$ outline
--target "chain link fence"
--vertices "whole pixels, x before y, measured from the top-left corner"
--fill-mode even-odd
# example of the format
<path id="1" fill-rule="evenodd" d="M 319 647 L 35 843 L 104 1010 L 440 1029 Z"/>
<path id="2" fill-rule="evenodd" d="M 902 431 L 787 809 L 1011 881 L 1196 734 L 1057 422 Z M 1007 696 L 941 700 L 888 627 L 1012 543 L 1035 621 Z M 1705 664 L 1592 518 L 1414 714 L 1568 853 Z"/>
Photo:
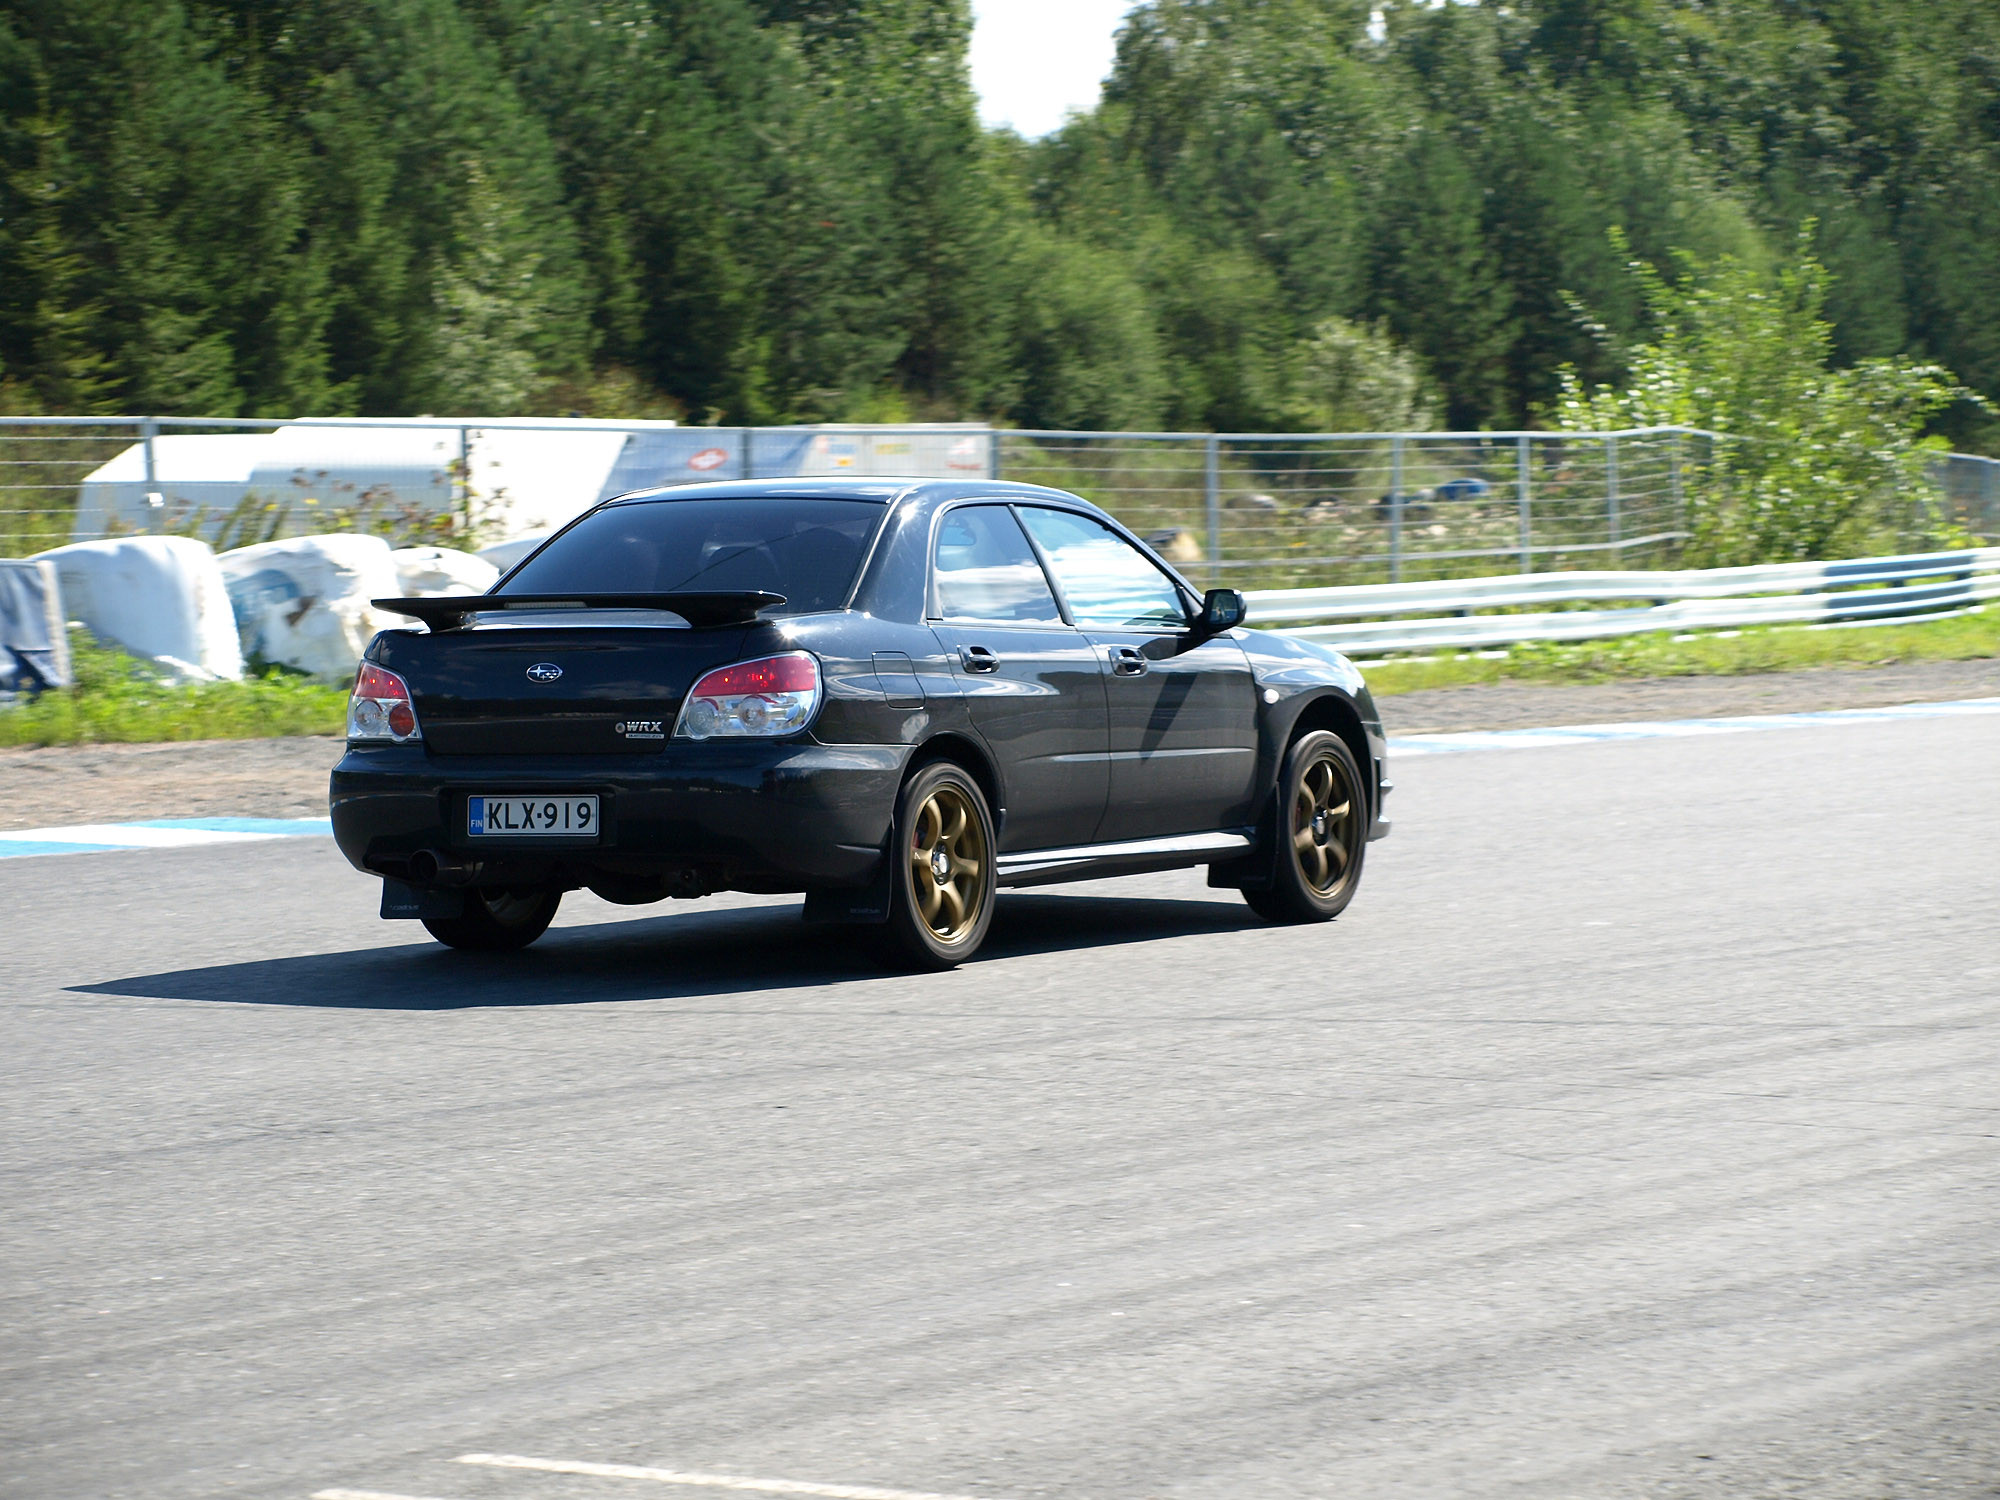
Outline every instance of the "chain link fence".
<path id="1" fill-rule="evenodd" d="M 843 474 L 1027 481 L 1080 493 L 1149 538 L 1195 579 L 1253 589 L 1401 581 L 1586 567 L 1675 567 L 1687 534 L 1687 497 L 1722 438 L 1698 431 L 1285 434 L 1091 433 L 998 430 L 979 426 L 716 428 L 584 420 L 53 418 L 0 417 L 0 555 L 23 555 L 67 542 L 136 531 L 183 531 L 227 547 L 305 531 L 368 530 L 407 542 L 483 545 L 559 523 L 602 497 L 644 487 L 706 480 Z M 1953 454 L 1935 469 L 1957 519 L 1975 538 L 2000 543 L 2000 461 Z"/>
<path id="2" fill-rule="evenodd" d="M 23 556 L 71 541 L 82 484 L 88 476 L 143 440 L 151 429 L 140 419 L 7 418 L 0 418 L 0 556 Z"/>
<path id="3" fill-rule="evenodd" d="M 2000 460 L 1956 453 L 1945 456 L 1933 469 L 1933 476 L 1943 489 L 1953 517 L 1968 533 L 1986 545 L 2000 544 Z"/>
<path id="4" fill-rule="evenodd" d="M 199 533 L 223 549 L 283 534 L 359 529 L 452 539 L 465 503 L 465 439 L 456 427 L 402 425 L 403 447 L 430 449 L 413 463 L 406 452 L 384 457 L 380 443 L 346 441 L 337 426 L 319 432 L 319 453 L 267 451 L 270 438 L 296 424 L 240 419 L 0 417 L 0 555 L 22 555 L 71 542 L 134 533 Z"/>
<path id="5" fill-rule="evenodd" d="M 1003 477 L 1074 490 L 1154 539 L 1187 568 L 1212 580 L 1247 587 L 1284 587 L 1307 581 L 1359 583 L 1585 566 L 1670 566 L 1686 533 L 1685 475 L 1705 462 L 1714 439 L 1703 433 L 1675 429 L 1606 433 L 1177 434 L 1001 432 L 996 457 Z"/>

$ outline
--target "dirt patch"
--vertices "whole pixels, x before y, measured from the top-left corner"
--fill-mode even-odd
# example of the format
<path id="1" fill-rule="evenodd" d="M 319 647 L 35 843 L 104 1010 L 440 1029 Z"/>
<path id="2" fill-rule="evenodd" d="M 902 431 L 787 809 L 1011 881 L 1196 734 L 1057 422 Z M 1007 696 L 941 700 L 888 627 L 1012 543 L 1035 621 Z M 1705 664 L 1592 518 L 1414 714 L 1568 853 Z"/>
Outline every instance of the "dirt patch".
<path id="1" fill-rule="evenodd" d="M 326 816 L 328 774 L 342 753 L 342 741 L 328 737 L 134 744 L 0 750 L 0 830 L 94 822 L 213 816 L 322 817 Z"/>
<path id="2" fill-rule="evenodd" d="M 1720 717 L 1899 705 L 1909 703 L 2000 696 L 2000 658 L 1968 661 L 1921 662 L 1862 669 L 1828 669 L 1732 677 L 1674 677 L 1576 685 L 1501 683 L 1415 691 L 1377 699 L 1385 725 L 1392 735 L 1480 729 L 1504 729 L 1647 720 Z"/>
<path id="3" fill-rule="evenodd" d="M 341 742 L 331 737 L 134 745 L 103 745 L 0 751 L 0 830 L 92 822 L 206 816 L 322 817 L 326 811 L 327 774 L 341 755 Z M 1959 662 L 1915 663 L 1859 670 L 1833 669 L 1746 677 L 1649 679 L 1576 686 L 1507 683 L 1420 691 L 1384 697 L 1378 702 L 1391 734 L 1789 712 L 2000 696 L 2000 659 Z"/>

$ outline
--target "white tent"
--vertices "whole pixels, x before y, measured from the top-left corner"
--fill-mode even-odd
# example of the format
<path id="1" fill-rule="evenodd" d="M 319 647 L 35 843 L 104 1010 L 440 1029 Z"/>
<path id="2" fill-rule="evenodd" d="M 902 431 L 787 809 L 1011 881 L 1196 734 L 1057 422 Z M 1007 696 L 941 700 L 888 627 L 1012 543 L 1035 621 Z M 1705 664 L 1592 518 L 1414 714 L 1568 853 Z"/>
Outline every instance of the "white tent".
<path id="1" fill-rule="evenodd" d="M 172 495 L 181 515 L 207 512 L 228 515 L 246 496 L 259 451 L 267 435 L 174 435 L 158 436 L 153 443 L 155 472 L 151 484 L 147 479 L 144 444 L 131 445 L 83 480 L 72 536 L 77 541 L 101 538 L 114 530 L 153 531 L 169 521 L 165 497 Z"/>
<path id="2" fill-rule="evenodd" d="M 610 477 L 633 434 L 627 429 L 588 428 L 559 431 L 494 424 L 479 429 L 471 446 L 471 474 L 476 513 L 488 514 L 487 532 L 504 536 L 561 527 L 604 497 Z"/>
<path id="3" fill-rule="evenodd" d="M 295 423 L 267 432 L 219 435 L 166 434 L 153 439 L 153 482 L 147 480 L 145 446 L 136 443 L 85 478 L 72 536 L 83 540 L 117 532 L 192 527 L 213 540 L 241 505 L 276 506 L 283 514 L 279 535 L 312 534 L 380 520 L 418 519 L 455 510 L 466 494 L 458 466 L 469 465 L 472 518 L 500 536 L 561 525 L 600 499 L 632 433 L 673 423 L 522 422 L 485 420 L 463 426 L 412 418 L 359 425 Z"/>

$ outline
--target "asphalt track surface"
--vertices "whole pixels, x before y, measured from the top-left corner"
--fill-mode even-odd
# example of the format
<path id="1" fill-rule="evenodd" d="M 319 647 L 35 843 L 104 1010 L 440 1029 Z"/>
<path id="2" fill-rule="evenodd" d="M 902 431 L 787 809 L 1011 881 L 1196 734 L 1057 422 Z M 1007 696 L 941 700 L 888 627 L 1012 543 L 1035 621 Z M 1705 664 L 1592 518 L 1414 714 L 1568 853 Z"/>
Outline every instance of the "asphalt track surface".
<path id="1" fill-rule="evenodd" d="M 1272 930 L 1189 874 L 1007 896 L 988 957 L 950 977 L 878 977 L 855 945 L 801 927 L 792 904 L 746 899 L 631 911 L 575 900 L 545 944 L 511 959 L 467 960 L 374 917 L 375 892 L 323 840 L 13 860 L 0 867 L 0 1494 L 37 1500 L 368 1493 L 470 1500 L 701 1496 L 729 1475 L 802 1493 L 1225 1500 L 1398 1496 L 1955 1496 L 2000 1494 L 2000 721 L 1987 716 L 1411 758 L 1356 906 L 1332 927 Z M 457 1462 L 483 1452 L 554 1461 L 557 1470 Z"/>

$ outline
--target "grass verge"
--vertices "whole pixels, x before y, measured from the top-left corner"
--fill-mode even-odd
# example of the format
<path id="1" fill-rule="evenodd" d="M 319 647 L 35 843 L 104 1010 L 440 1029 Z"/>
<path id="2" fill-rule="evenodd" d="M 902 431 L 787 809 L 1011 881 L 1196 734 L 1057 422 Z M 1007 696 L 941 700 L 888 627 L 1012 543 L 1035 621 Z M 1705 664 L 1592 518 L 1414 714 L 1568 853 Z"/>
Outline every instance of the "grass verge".
<path id="1" fill-rule="evenodd" d="M 0 707 L 0 748 L 100 742 L 150 742 L 340 734 L 343 729 L 347 691 L 276 669 L 240 681 L 178 686 L 167 683 L 153 669 L 121 651 L 98 644 L 85 631 L 71 631 L 74 685 Z"/>
<path id="2" fill-rule="evenodd" d="M 1427 657 L 1388 657 L 1360 662 L 1371 690 L 1377 697 L 1426 689 L 1509 681 L 1588 683 L 1625 679 L 1688 676 L 1730 676 L 1828 668 L 1858 669 L 1906 662 L 1964 660 L 2000 656 L 2000 610 L 1992 610 L 1929 623 L 1856 629 L 1811 629 L 1775 627 L 1677 637 L 1667 632 L 1580 642 L 1521 644 L 1494 658 L 1453 652 Z"/>

